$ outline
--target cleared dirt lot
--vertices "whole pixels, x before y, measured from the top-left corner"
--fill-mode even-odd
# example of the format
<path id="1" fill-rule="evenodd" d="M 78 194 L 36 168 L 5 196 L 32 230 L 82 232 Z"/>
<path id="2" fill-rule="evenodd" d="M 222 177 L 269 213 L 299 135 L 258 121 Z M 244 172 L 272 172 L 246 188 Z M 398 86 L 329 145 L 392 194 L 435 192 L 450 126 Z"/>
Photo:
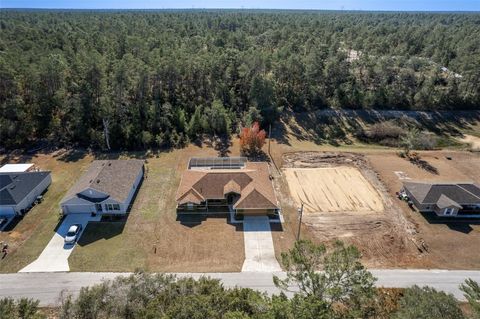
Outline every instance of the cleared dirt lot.
<path id="1" fill-rule="evenodd" d="M 414 225 L 410 223 L 393 203 L 386 189 L 363 155 L 355 153 L 317 152 L 296 152 L 284 154 L 283 161 L 285 174 L 276 179 L 278 189 L 282 193 L 282 207 L 287 220 L 292 224 L 296 224 L 296 209 L 298 205 L 298 197 L 303 196 L 311 201 L 319 198 L 320 204 L 315 204 L 316 208 L 303 215 L 304 226 L 302 230 L 302 237 L 326 244 L 338 239 L 357 246 L 362 253 L 364 263 L 370 267 L 407 267 L 420 256 L 415 243 Z M 299 181 L 291 176 L 296 171 L 303 171 L 309 182 Z M 281 238 L 277 234 L 278 250 L 284 249 L 288 237 Z M 340 204 L 326 205 L 321 203 L 328 198 Z M 290 184 L 293 180 L 295 190 L 301 189 L 298 195 L 293 195 Z"/>
<path id="2" fill-rule="evenodd" d="M 283 170 L 291 193 L 298 206 L 304 203 L 304 211 L 307 213 L 317 213 L 322 212 L 326 213 L 351 211 L 364 213 L 371 212 L 383 212 L 384 208 L 382 201 L 378 193 L 368 181 L 363 176 L 358 169 L 352 167 L 341 166 L 329 168 L 287 168 Z"/>

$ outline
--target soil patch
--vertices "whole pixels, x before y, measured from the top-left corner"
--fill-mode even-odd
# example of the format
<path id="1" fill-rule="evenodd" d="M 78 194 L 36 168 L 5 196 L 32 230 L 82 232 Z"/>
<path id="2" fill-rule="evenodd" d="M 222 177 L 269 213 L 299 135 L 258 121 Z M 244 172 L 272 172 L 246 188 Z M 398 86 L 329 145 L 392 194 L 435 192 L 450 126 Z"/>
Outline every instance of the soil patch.
<path id="1" fill-rule="evenodd" d="M 406 219 L 400 210 L 394 204 L 386 188 L 379 179 L 376 172 L 372 169 L 368 160 L 363 155 L 354 153 L 320 152 L 297 152 L 285 154 L 283 158 L 284 168 L 284 182 L 288 185 L 287 189 L 289 194 L 282 196 L 285 206 L 297 207 L 300 200 L 308 203 L 303 220 L 305 227 L 303 236 L 319 242 L 328 244 L 335 240 L 341 240 L 347 243 L 356 245 L 362 253 L 363 262 L 370 267 L 407 267 L 415 260 L 421 259 L 428 249 L 417 235 L 415 225 Z M 289 195 L 294 200 L 289 200 Z"/>
<path id="2" fill-rule="evenodd" d="M 304 212 L 308 213 L 331 212 L 343 212 L 347 211 L 356 212 L 383 212 L 384 207 L 380 196 L 373 186 L 365 179 L 357 168 L 345 166 L 340 166 L 329 168 L 286 168 L 284 172 L 288 183 L 290 192 L 298 205 L 304 204 Z"/>

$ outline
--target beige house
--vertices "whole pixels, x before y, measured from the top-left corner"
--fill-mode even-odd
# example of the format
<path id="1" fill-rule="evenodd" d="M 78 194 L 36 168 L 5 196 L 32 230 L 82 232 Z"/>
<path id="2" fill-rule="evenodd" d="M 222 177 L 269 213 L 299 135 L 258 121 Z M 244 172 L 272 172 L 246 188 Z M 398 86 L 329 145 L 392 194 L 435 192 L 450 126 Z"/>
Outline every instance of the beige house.
<path id="1" fill-rule="evenodd" d="M 189 165 L 189 169 L 184 172 L 176 195 L 177 207 L 177 213 L 188 213 L 192 214 L 207 213 L 224 213 L 233 212 L 238 217 L 245 215 L 266 215 L 277 216 L 279 209 L 270 176 L 268 163 L 262 162 L 246 162 L 229 166 L 224 164 L 220 167 L 208 166 L 209 165 L 195 166 Z"/>

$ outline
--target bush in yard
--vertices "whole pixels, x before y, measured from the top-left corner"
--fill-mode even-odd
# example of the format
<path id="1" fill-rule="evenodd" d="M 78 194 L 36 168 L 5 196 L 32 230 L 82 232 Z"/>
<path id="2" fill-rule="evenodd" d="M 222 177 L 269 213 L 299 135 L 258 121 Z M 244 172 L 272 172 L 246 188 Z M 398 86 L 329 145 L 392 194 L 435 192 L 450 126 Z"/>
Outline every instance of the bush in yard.
<path id="1" fill-rule="evenodd" d="M 409 152 L 412 150 L 430 150 L 435 148 L 438 144 L 438 138 L 434 134 L 427 132 L 421 131 L 415 128 L 413 128 L 406 133 L 402 138 L 400 143 L 403 148 L 405 153 L 408 157 Z"/>
<path id="2" fill-rule="evenodd" d="M 374 286 L 375 278 L 364 267 L 360 262 L 360 253 L 356 247 L 346 245 L 339 241 L 335 243 L 334 248 L 328 251 L 324 245 L 316 245 L 310 241 L 302 240 L 296 242 L 294 247 L 287 253 L 282 253 L 281 262 L 287 272 L 287 279 L 281 279 L 274 275 L 274 282 L 277 287 L 286 291 L 293 285 L 298 287 L 299 291 L 296 295 L 312 301 L 307 304 L 315 307 L 315 311 L 321 311 L 325 313 L 330 313 L 331 317 L 362 318 L 369 317 L 370 313 L 374 312 L 374 306 L 376 294 Z"/>
<path id="3" fill-rule="evenodd" d="M 242 152 L 248 155 L 251 155 L 259 153 L 265 143 L 266 136 L 266 132 L 263 130 L 261 130 L 258 122 L 255 122 L 251 127 L 247 127 L 243 128 L 240 134 L 240 144 Z"/>
<path id="4" fill-rule="evenodd" d="M 356 135 L 361 139 L 365 140 L 369 142 L 373 142 L 388 146 L 398 146 L 398 141 L 401 136 L 405 134 L 405 130 L 394 122 L 392 121 L 389 121 L 372 124 L 367 130 L 362 130 Z"/>
<path id="5" fill-rule="evenodd" d="M 417 286 L 413 286 L 413 287 L 406 289 L 404 295 L 399 304 L 399 309 L 395 314 L 393 318 L 398 319 L 427 319 L 436 318 L 441 319 L 460 319 L 465 318 L 454 296 L 453 295 L 438 291 L 429 287 L 425 287 L 421 288 Z"/>
<path id="6" fill-rule="evenodd" d="M 467 279 L 464 284 L 461 285 L 460 288 L 464 293 L 464 295 L 468 301 L 471 307 L 474 317 L 472 317 L 476 319 L 480 318 L 480 285 L 476 282 L 471 279 Z"/>
<path id="7" fill-rule="evenodd" d="M 24 298 L 20 299 L 16 301 L 11 298 L 4 298 L 0 300 L 0 319 L 9 319 L 13 318 L 30 319 L 35 319 L 46 318 L 44 315 L 40 314 L 38 308 L 39 302 L 32 299 Z"/>

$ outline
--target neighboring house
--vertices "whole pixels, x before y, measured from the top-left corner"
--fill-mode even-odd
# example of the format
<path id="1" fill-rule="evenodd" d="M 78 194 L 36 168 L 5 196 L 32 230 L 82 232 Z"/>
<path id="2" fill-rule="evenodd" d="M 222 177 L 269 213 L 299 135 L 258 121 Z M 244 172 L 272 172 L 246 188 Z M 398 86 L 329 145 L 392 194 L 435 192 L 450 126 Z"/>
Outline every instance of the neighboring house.
<path id="1" fill-rule="evenodd" d="M 432 183 L 410 182 L 404 182 L 404 191 L 417 209 L 421 212 L 434 212 L 439 216 L 480 216 L 480 186 L 473 183 Z"/>
<path id="2" fill-rule="evenodd" d="M 0 168 L 0 173 L 7 173 L 20 172 L 35 171 L 35 167 L 34 164 L 28 163 L 22 163 L 20 164 L 6 164 L 1 167 Z"/>
<path id="3" fill-rule="evenodd" d="M 144 170 L 144 161 L 133 159 L 131 160 L 97 160 L 92 162 L 89 168 L 80 178 L 67 193 L 60 203 L 63 214 L 84 213 L 107 214 L 125 214 L 129 209 L 133 198 L 143 178 Z"/>
<path id="4" fill-rule="evenodd" d="M 188 168 L 183 174 L 176 196 L 177 206 L 177 212 L 194 214 L 201 213 L 219 213 L 234 212 L 236 217 L 247 215 L 263 215 L 278 216 L 279 209 L 270 175 L 268 163 L 262 162 L 248 162 L 239 158 L 226 158 L 210 159 L 214 165 L 208 165 L 208 160 L 192 158 Z"/>
<path id="5" fill-rule="evenodd" d="M 43 194 L 52 182 L 50 171 L 42 171 L 40 172 L 24 172 L 0 173 L 0 215 L 5 216 L 25 213 L 33 204 L 41 194 Z"/>

